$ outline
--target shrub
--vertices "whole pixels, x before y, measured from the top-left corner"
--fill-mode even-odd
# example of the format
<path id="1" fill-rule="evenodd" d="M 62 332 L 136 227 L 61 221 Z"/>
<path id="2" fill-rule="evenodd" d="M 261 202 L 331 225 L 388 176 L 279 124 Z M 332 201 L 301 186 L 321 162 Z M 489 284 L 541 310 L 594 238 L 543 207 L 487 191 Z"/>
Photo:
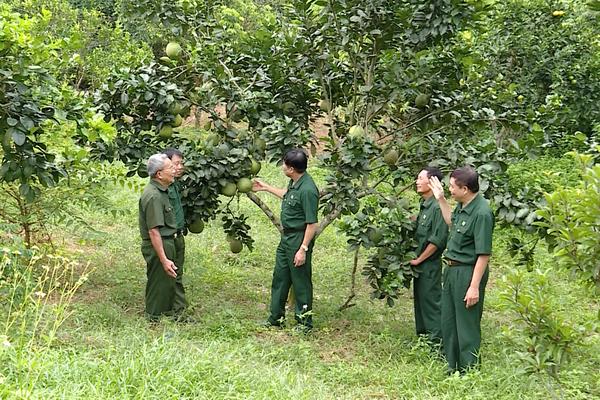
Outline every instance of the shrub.
<path id="1" fill-rule="evenodd" d="M 545 196 L 547 204 L 536 213 L 543 218 L 536 224 L 547 230 L 549 246 L 554 252 L 559 264 L 588 281 L 600 286 L 600 165 L 595 163 L 593 155 L 581 155 L 577 153 L 570 153 L 577 161 L 583 171 L 582 181 L 575 187 L 559 189 Z"/>

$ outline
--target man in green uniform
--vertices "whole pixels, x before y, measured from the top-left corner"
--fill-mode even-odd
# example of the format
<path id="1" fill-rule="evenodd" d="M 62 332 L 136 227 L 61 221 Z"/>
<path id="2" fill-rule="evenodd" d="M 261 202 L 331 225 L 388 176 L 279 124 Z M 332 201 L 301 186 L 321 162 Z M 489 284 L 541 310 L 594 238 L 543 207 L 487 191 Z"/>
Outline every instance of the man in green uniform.
<path id="1" fill-rule="evenodd" d="M 181 191 L 181 183 L 179 180 L 183 174 L 184 170 L 183 155 L 179 150 L 172 148 L 166 148 L 163 152 L 171 161 L 173 165 L 175 181 L 168 188 L 168 194 L 170 203 L 173 208 L 175 213 L 176 225 L 177 230 L 175 234 L 174 244 L 175 244 L 176 255 L 174 261 L 176 266 L 178 267 L 175 288 L 174 309 L 177 314 L 187 307 L 188 303 L 185 296 L 185 292 L 183 284 L 183 280 L 185 256 L 185 241 L 184 236 L 188 233 L 185 224 L 185 218 L 180 195 Z"/>
<path id="2" fill-rule="evenodd" d="M 441 171 L 434 167 L 426 167 L 418 175 L 416 181 L 416 191 L 422 196 L 415 235 L 417 243 L 417 251 L 418 257 L 409 262 L 420 275 L 413 281 L 414 299 L 414 308 L 416 331 L 417 335 L 426 335 L 429 342 L 435 345 L 441 344 L 442 337 L 441 332 L 441 312 L 440 308 L 441 286 L 441 256 L 445 247 L 448 233 L 448 227 L 444 220 L 437 202 L 429 185 L 429 179 L 434 176 L 440 181 L 443 177 Z"/>
<path id="3" fill-rule="evenodd" d="M 450 194 L 458 203 L 452 213 L 444 195 L 444 191 L 439 180 L 435 177 L 430 178 L 430 186 L 439 204 L 445 221 L 450 227 L 447 249 L 445 255 L 448 266 L 444 273 L 442 295 L 442 334 L 444 351 L 449 367 L 449 372 L 459 371 L 463 374 L 468 368 L 478 366 L 480 359 L 479 354 L 481 339 L 481 322 L 486 285 L 488 278 L 488 264 L 492 249 L 492 239 L 494 224 L 494 216 L 485 198 L 479 192 L 478 174 L 472 167 L 457 168 L 450 176 Z"/>
<path id="4" fill-rule="evenodd" d="M 317 215 L 319 196 L 318 190 L 311 176 L 306 172 L 307 164 L 307 155 L 302 149 L 292 149 L 285 154 L 282 167 L 283 173 L 291 179 L 286 189 L 276 188 L 259 180 L 253 181 L 253 191 L 266 191 L 282 199 L 281 216 L 281 223 L 283 227 L 283 233 L 277 249 L 271 289 L 271 296 L 270 315 L 266 323 L 267 326 L 281 326 L 285 316 L 285 306 L 289 290 L 293 287 L 295 302 L 295 318 L 302 330 L 306 333 L 312 329 L 312 308 L 313 294 L 311 261 L 315 235 L 318 228 L 318 220 Z"/>
<path id="5" fill-rule="evenodd" d="M 155 154 L 148 159 L 148 172 L 150 179 L 139 200 L 139 227 L 142 240 L 141 250 L 147 265 L 147 281 L 145 299 L 145 311 L 148 319 L 155 321 L 162 315 L 173 315 L 176 311 L 174 307 L 176 280 L 178 267 L 174 261 L 176 257 L 175 236 L 177 229 L 174 209 L 169 200 L 168 188 L 174 181 L 174 169 L 171 161 L 165 154 Z"/>

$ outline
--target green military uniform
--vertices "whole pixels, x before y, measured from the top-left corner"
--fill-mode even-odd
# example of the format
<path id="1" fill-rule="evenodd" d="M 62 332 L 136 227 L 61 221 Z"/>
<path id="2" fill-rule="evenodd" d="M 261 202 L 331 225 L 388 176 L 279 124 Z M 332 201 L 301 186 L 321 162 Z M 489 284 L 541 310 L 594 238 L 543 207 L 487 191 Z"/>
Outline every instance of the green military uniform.
<path id="1" fill-rule="evenodd" d="M 441 256 L 445 248 L 448 232 L 448 226 L 442 216 L 438 202 L 432 196 L 427 199 L 422 200 L 418 217 L 415 236 L 417 243 L 417 253 L 421 254 L 430 243 L 437 247 L 437 251 L 415 268 L 419 275 L 414 281 L 414 308 L 416 331 L 418 335 L 425 334 L 432 343 L 441 343 L 441 312 L 440 308 L 441 288 Z"/>
<path id="2" fill-rule="evenodd" d="M 150 240 L 149 229 L 158 228 L 161 236 L 165 254 L 167 258 L 175 262 L 177 256 L 174 235 L 177 231 L 176 220 L 174 209 L 170 203 L 167 188 L 162 187 L 158 182 L 151 180 L 144 190 L 139 201 L 139 227 L 142 240 L 141 250 L 147 265 L 147 281 L 145 298 L 146 310 L 146 316 L 151 319 L 156 319 L 163 314 L 174 314 L 174 305 L 176 280 L 167 275 Z"/>
<path id="3" fill-rule="evenodd" d="M 450 371 L 462 371 L 479 363 L 479 352 L 481 340 L 481 320 L 483 309 L 485 290 L 488 277 L 488 267 L 483 275 L 479 287 L 479 301 L 474 305 L 466 309 L 464 298 L 470 285 L 473 274 L 474 266 L 479 255 L 490 255 L 492 250 L 492 237 L 494 225 L 494 216 L 486 200 L 481 194 L 477 194 L 465 208 L 458 204 L 452 214 L 452 222 L 445 256 L 449 261 L 449 265 L 444 271 L 442 295 L 442 332 L 444 351 Z"/>
<path id="4" fill-rule="evenodd" d="M 177 275 L 175 289 L 174 310 L 180 311 L 184 309 L 188 304 L 185 296 L 185 292 L 183 284 L 183 280 L 185 256 L 185 238 L 184 240 L 185 222 L 184 211 L 182 205 L 180 194 L 181 190 L 180 181 L 176 181 L 168 187 L 168 192 L 169 200 L 174 209 L 177 229 L 177 234 L 174 240 L 176 249 L 176 258 L 173 260 L 177 267 Z"/>
<path id="5" fill-rule="evenodd" d="M 284 228 L 276 253 L 276 258 L 271 290 L 271 299 L 269 323 L 276 326 L 280 325 L 285 315 L 285 306 L 289 290 L 293 286 L 295 298 L 295 317 L 298 322 L 308 328 L 312 328 L 312 318 L 311 314 L 313 297 L 312 274 L 312 267 L 311 262 L 314 240 L 309 244 L 305 264 L 299 267 L 294 266 L 294 258 L 303 241 L 306 225 L 318 222 L 317 214 L 319 197 L 318 190 L 312 178 L 308 173 L 304 173 L 295 184 L 291 179 L 287 191 L 283 198 L 281 210 L 281 222 Z"/>

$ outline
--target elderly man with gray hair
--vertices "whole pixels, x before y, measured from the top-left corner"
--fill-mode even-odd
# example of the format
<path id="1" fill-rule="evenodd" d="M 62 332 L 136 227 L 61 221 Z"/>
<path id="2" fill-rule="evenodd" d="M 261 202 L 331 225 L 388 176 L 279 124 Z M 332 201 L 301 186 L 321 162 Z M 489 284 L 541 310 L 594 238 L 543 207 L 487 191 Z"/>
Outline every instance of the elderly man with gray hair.
<path id="1" fill-rule="evenodd" d="M 177 229 L 175 213 L 168 196 L 168 188 L 174 181 L 175 171 L 171 160 L 164 154 L 155 154 L 150 157 L 147 164 L 150 180 L 139 200 L 139 227 L 142 240 L 141 251 L 147 265 L 147 281 L 145 297 L 145 313 L 147 318 L 152 321 L 157 321 L 161 315 L 175 316 L 184 310 L 175 309 L 175 295 L 177 272 L 178 268 L 174 262 L 176 258 L 176 250 L 174 241 Z"/>

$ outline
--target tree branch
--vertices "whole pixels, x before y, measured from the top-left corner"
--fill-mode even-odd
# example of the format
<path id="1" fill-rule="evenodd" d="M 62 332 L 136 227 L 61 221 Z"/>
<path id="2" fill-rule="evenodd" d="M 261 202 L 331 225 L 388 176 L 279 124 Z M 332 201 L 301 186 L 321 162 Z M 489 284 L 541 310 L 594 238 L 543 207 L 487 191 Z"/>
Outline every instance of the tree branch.
<path id="1" fill-rule="evenodd" d="M 336 209 L 324 218 L 319 225 L 314 237 L 318 237 L 334 220 L 338 218 L 341 213 L 341 209 Z"/>
<path id="2" fill-rule="evenodd" d="M 356 305 L 357 304 L 351 302 L 355 296 L 355 290 L 356 274 L 358 267 L 358 260 L 360 247 L 356 249 L 354 255 L 353 268 L 351 276 L 351 283 L 350 294 L 344 304 L 338 308 L 338 311 L 342 311 L 346 309 Z"/>
<path id="3" fill-rule="evenodd" d="M 446 109 L 436 111 L 429 113 L 418 119 L 412 122 L 407 125 L 400 127 L 399 130 L 405 130 L 432 116 L 442 113 L 447 112 L 459 106 L 457 105 Z M 384 140 L 384 139 L 397 133 L 397 131 L 393 131 L 395 132 L 389 133 L 379 138 L 378 141 Z M 401 126 L 401 122 L 395 118 L 389 115 L 390 120 Z"/>
<path id="4" fill-rule="evenodd" d="M 279 219 L 261 199 L 253 193 L 249 192 L 250 193 L 246 193 L 247 197 L 252 201 L 262 210 L 275 226 L 282 235 L 283 233 L 283 227 Z"/>
<path id="5" fill-rule="evenodd" d="M 319 235 L 336 219 L 338 218 L 342 210 L 337 208 L 333 208 L 335 209 L 322 220 L 316 233 L 315 237 Z M 359 199 L 373 193 L 372 188 L 368 188 L 363 191 L 359 192 L 354 196 Z"/>

